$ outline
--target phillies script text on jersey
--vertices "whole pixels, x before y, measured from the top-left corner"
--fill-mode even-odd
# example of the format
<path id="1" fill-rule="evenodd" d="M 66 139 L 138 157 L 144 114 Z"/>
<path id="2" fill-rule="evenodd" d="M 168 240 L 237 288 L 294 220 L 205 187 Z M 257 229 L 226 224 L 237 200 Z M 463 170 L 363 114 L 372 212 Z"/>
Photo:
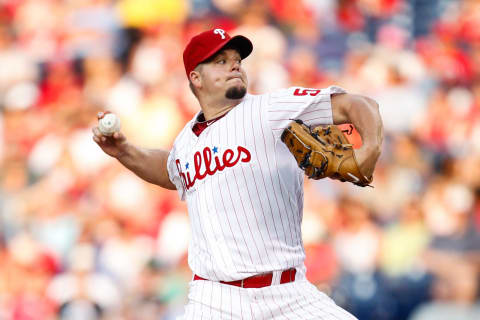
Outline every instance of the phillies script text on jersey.
<path id="1" fill-rule="evenodd" d="M 251 158 L 251 153 L 244 147 L 238 145 L 236 158 L 234 160 L 235 152 L 231 149 L 226 149 L 221 158 L 221 159 L 215 154 L 212 162 L 212 151 L 209 147 L 205 147 L 202 152 L 199 151 L 195 152 L 193 159 L 195 173 L 192 180 L 189 172 L 183 173 L 180 159 L 176 159 L 177 168 L 186 189 L 190 189 L 195 184 L 196 180 L 202 180 L 208 175 L 213 175 L 218 171 L 222 171 L 227 167 L 234 167 L 239 161 L 244 162 L 250 162 Z M 204 168 L 203 172 L 200 171 Z M 212 169 L 212 163 L 214 164 Z"/>

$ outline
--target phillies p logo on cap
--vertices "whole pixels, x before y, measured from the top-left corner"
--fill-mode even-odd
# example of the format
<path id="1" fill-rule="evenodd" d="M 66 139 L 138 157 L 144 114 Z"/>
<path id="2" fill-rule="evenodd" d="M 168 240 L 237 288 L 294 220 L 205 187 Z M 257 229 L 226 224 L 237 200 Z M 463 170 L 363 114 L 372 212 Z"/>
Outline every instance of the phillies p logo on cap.
<path id="1" fill-rule="evenodd" d="M 239 35 L 232 37 L 224 30 L 220 28 L 216 28 L 201 33 L 193 37 L 187 45 L 183 53 L 183 58 L 187 79 L 189 76 L 190 72 L 194 70 L 198 65 L 211 57 L 223 48 L 228 44 L 238 50 L 242 59 L 246 58 L 253 51 L 253 46 L 250 40 L 243 36 Z"/>
<path id="2" fill-rule="evenodd" d="M 222 29 L 216 29 L 215 28 L 214 33 L 217 34 L 221 35 L 222 39 L 225 39 L 225 31 Z"/>

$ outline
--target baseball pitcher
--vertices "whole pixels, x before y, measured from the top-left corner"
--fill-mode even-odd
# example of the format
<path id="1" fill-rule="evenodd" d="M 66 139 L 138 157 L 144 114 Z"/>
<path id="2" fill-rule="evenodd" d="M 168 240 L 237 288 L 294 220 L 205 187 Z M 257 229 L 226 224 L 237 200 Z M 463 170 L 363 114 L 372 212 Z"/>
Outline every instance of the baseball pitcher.
<path id="1" fill-rule="evenodd" d="M 108 137 L 102 135 L 97 127 L 93 129 L 94 139 L 102 149 L 144 180 L 168 189 L 177 190 L 181 199 L 187 201 L 192 234 L 187 260 L 193 273 L 183 319 L 356 319 L 351 314 L 337 306 L 328 296 L 316 289 L 305 277 L 304 252 L 301 233 L 304 173 L 315 179 L 328 177 L 365 186 L 369 184 L 379 155 L 383 138 L 383 128 L 376 101 L 366 97 L 347 93 L 342 88 L 334 86 L 322 89 L 315 89 L 294 87 L 260 95 L 247 94 L 248 80 L 241 63 L 253 50 L 252 42 L 243 36 L 232 37 L 222 29 L 212 29 L 193 37 L 184 50 L 183 58 L 186 74 L 193 92 L 202 108 L 179 134 L 171 150 L 147 150 L 130 144 L 120 131 Z M 334 124 L 352 123 L 362 137 L 362 147 L 353 151 Z"/>

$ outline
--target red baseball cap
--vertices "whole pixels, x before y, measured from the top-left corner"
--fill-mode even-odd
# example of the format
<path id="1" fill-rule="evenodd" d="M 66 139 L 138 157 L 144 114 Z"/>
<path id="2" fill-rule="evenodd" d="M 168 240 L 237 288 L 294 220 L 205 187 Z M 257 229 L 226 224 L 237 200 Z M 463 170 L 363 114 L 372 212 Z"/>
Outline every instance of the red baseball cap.
<path id="1" fill-rule="evenodd" d="M 214 55 L 224 47 L 229 44 L 238 50 L 242 59 L 246 58 L 253 50 L 253 46 L 250 40 L 243 36 L 239 35 L 232 37 L 224 30 L 219 28 L 215 28 L 201 33 L 192 38 L 186 47 L 183 53 L 183 59 L 186 73 L 188 78 L 191 71 L 195 69 L 198 65 Z"/>

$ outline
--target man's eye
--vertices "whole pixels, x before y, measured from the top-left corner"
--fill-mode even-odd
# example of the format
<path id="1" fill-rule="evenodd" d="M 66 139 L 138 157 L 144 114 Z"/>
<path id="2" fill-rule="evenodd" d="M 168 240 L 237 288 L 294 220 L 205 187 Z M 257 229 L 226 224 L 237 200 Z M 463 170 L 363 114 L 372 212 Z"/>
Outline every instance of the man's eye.
<path id="1" fill-rule="evenodd" d="M 216 62 L 220 64 L 225 64 L 226 62 L 226 60 L 225 59 L 221 59 Z"/>

